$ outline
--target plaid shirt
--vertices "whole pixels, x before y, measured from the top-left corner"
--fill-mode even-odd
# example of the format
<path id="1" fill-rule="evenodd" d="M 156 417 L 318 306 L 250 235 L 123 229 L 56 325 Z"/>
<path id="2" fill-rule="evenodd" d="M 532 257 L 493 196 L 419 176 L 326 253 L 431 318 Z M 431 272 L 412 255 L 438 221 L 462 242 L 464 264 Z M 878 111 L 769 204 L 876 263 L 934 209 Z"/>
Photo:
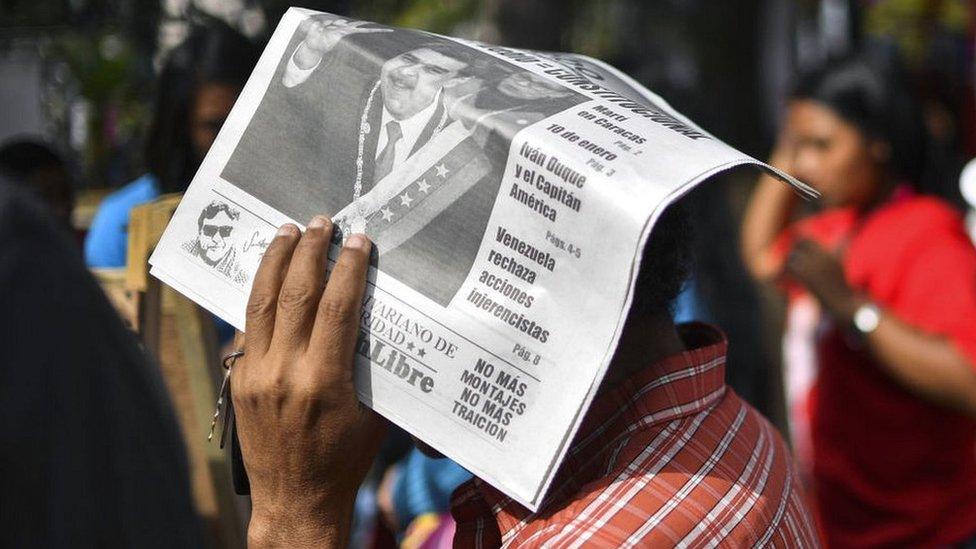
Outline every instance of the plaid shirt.
<path id="1" fill-rule="evenodd" d="M 727 341 L 720 331 L 699 323 L 680 328 L 688 351 L 669 357 L 596 397 L 538 513 L 532 513 L 478 478 L 459 486 L 452 499 L 452 510 L 457 526 L 454 542 L 457 547 L 539 546 L 564 547 L 588 545 L 610 547 L 651 546 L 738 546 L 817 547 L 819 540 L 792 465 L 790 453 L 775 428 L 724 384 Z"/>

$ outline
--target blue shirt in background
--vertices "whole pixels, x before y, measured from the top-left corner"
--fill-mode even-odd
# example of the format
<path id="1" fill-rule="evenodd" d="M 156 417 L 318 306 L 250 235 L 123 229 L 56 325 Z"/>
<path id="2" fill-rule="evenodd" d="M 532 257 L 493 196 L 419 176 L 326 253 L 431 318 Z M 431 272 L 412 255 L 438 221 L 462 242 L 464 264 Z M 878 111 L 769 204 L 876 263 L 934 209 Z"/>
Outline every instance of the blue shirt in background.
<path id="1" fill-rule="evenodd" d="M 148 173 L 108 195 L 101 203 L 86 237 L 84 247 L 85 260 L 89 267 L 98 268 L 108 268 L 123 267 L 126 263 L 129 216 L 132 208 L 153 200 L 160 195 L 158 181 L 154 175 Z"/>
<path id="2" fill-rule="evenodd" d="M 393 504 L 401 529 L 405 529 L 415 517 L 427 513 L 443 513 L 450 510 L 450 497 L 456 487 L 472 478 L 472 474 L 448 458 L 436 459 L 427 457 L 414 447 L 402 463 L 401 470 L 393 489 Z"/>

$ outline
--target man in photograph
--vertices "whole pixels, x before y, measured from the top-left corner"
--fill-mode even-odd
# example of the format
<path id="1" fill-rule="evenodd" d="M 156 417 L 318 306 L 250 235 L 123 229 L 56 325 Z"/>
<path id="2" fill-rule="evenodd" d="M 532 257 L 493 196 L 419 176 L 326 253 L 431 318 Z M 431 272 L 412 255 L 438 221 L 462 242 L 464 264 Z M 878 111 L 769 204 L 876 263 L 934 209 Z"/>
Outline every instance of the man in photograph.
<path id="1" fill-rule="evenodd" d="M 238 251 L 235 247 L 234 231 L 241 214 L 226 203 L 214 201 L 201 211 L 198 221 L 198 231 L 195 238 L 184 243 L 183 248 L 200 259 L 207 265 L 236 283 L 243 284 L 247 282 L 248 276 L 240 267 L 238 255 Z"/>
<path id="2" fill-rule="evenodd" d="M 432 43 L 400 54 L 382 64 L 378 82 L 364 82 L 365 101 L 361 102 L 356 161 L 363 166 L 355 178 L 360 192 L 363 186 L 368 188 L 386 176 L 429 141 L 447 122 L 440 96 L 445 87 L 456 85 L 467 78 L 462 72 L 472 63 L 470 56 L 441 44 Z M 362 28 L 359 23 L 348 23 L 343 20 L 325 20 L 313 18 L 309 24 L 306 38 L 295 50 L 288 62 L 281 82 L 285 87 L 292 88 L 305 82 L 342 38 L 351 34 L 381 32 L 389 29 Z M 348 139 L 349 135 L 338 135 L 338 139 Z"/>
<path id="3" fill-rule="evenodd" d="M 311 17 L 300 26 L 262 102 L 224 172 L 224 177 L 296 219 L 324 209 L 334 214 L 364 194 L 431 141 L 450 121 L 441 102 L 442 89 L 464 82 L 473 62 L 473 52 L 441 42 L 416 40 L 416 36 L 323 15 Z M 281 190 L 268 197 L 260 187 L 273 180 Z M 267 141 L 269 135 L 282 138 L 281 147 Z M 384 33 L 384 41 L 369 40 L 374 33 Z"/>
<path id="4" fill-rule="evenodd" d="M 491 164 L 468 130 L 445 114 L 444 90 L 466 82 L 475 68 L 477 54 L 466 47 L 416 33 L 374 27 L 329 16 L 313 16 L 299 27 L 260 105 L 222 174 L 225 179 L 293 218 L 302 219 L 317 211 L 328 211 L 353 231 L 366 231 L 376 240 L 379 257 L 378 268 L 443 306 L 448 304 L 468 274 L 497 194 Z M 268 142 L 269 135 L 281 139 L 279 144 Z"/>
<path id="5" fill-rule="evenodd" d="M 499 163 L 498 170 L 504 170 L 509 145 L 516 133 L 556 112 L 560 112 L 580 102 L 580 96 L 559 83 L 524 69 L 515 69 L 508 73 L 504 72 L 494 80 L 485 82 L 464 94 L 448 94 L 448 115 L 472 130 L 472 135 L 493 162 Z"/>

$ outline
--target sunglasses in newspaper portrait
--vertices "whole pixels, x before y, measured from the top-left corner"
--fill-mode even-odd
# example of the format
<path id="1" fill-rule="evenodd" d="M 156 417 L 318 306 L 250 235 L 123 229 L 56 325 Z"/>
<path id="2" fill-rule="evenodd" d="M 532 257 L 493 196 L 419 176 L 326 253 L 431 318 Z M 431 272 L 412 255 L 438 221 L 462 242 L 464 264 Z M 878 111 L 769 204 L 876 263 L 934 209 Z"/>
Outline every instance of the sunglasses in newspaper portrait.
<path id="1" fill-rule="evenodd" d="M 238 284 L 245 284 L 248 280 L 248 274 L 241 268 L 235 233 L 240 217 L 240 212 L 225 202 L 214 201 L 204 208 L 198 218 L 197 235 L 183 244 L 183 249 L 198 258 L 206 265 Z"/>

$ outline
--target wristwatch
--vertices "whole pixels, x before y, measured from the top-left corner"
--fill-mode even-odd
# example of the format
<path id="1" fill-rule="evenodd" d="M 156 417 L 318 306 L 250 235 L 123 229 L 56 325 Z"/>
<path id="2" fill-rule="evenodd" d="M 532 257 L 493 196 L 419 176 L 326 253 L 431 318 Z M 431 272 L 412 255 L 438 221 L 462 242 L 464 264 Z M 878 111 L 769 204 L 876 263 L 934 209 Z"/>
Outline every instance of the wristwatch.
<path id="1" fill-rule="evenodd" d="M 856 310 L 853 316 L 853 324 L 855 329 L 862 335 L 867 335 L 876 330 L 880 323 L 881 317 L 881 310 L 877 305 L 871 302 L 868 302 L 859 306 Z"/>

